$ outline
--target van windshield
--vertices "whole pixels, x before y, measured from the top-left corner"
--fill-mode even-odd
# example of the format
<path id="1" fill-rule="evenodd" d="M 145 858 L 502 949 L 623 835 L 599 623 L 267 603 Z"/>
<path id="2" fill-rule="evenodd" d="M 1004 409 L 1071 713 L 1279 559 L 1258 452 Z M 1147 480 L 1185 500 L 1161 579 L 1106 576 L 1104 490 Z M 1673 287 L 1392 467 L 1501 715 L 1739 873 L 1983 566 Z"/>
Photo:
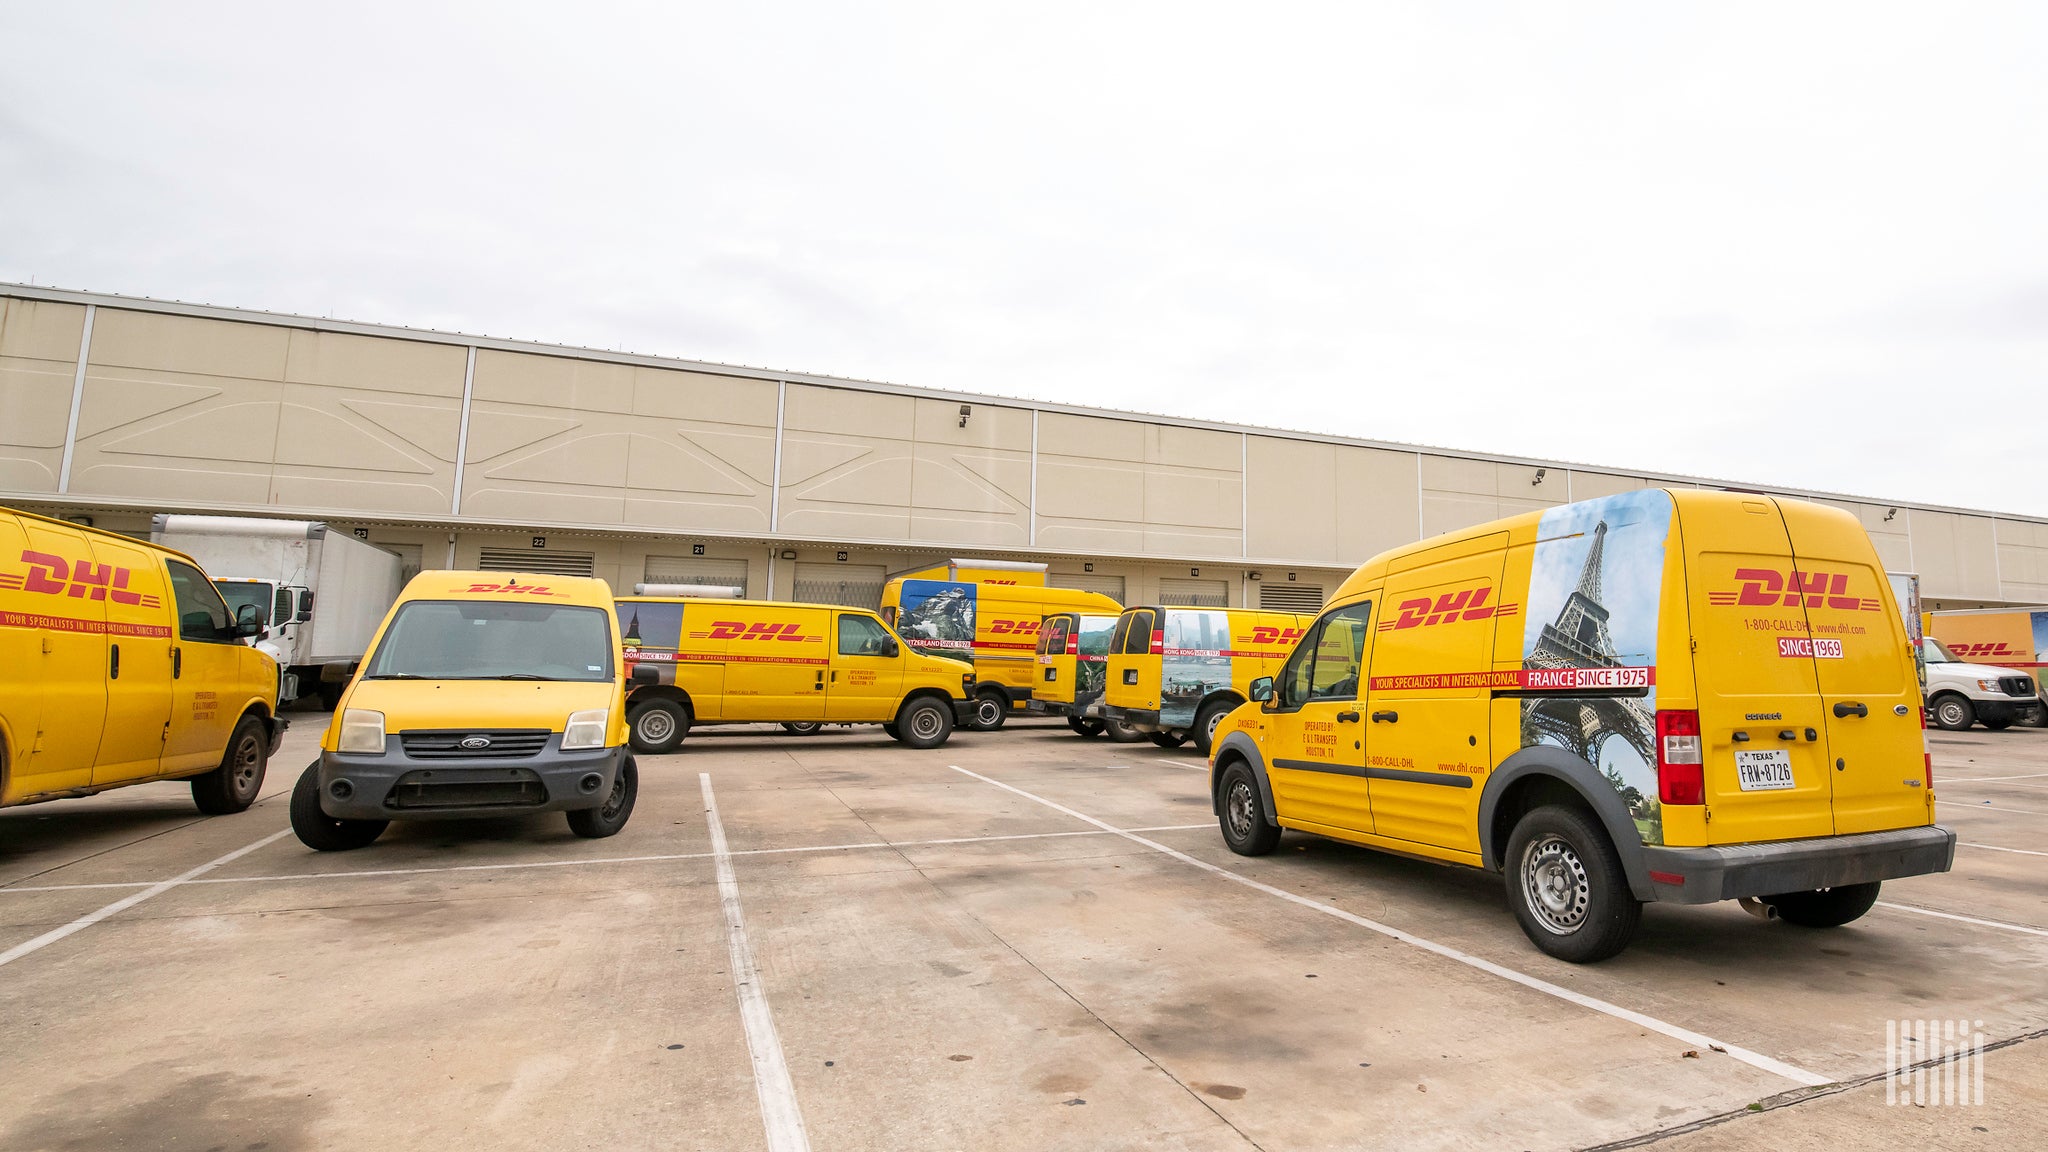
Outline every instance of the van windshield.
<path id="1" fill-rule="evenodd" d="M 1923 646 L 1923 658 L 1926 663 L 1956 663 L 1961 661 L 1938 640 L 1933 637 L 1925 637 L 1922 642 Z"/>
<path id="2" fill-rule="evenodd" d="M 214 585 L 226 601 L 232 619 L 240 619 L 240 609 L 245 606 L 257 607 L 261 622 L 267 625 L 271 623 L 274 596 L 272 584 L 256 581 L 215 580 Z"/>
<path id="3" fill-rule="evenodd" d="M 410 601 L 400 606 L 364 669 L 365 679 L 606 681 L 613 678 L 613 651 L 607 613 L 595 608 L 478 600 L 438 601 Z"/>

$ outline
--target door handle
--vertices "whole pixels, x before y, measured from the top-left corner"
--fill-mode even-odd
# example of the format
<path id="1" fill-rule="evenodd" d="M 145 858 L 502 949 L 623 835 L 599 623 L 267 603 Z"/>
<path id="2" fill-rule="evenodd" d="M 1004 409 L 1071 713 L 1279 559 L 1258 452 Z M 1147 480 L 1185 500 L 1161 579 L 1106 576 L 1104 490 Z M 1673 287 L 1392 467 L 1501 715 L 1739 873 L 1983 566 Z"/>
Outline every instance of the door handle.
<path id="1" fill-rule="evenodd" d="M 182 670 L 182 651 L 181 647 L 174 646 L 172 650 L 173 664 L 173 675 L 174 679 L 181 678 Z"/>
<path id="2" fill-rule="evenodd" d="M 1735 731 L 1732 737 L 1733 741 L 1738 743 L 1745 742 L 1749 742 L 1751 738 L 1748 732 L 1744 731 Z"/>
<path id="3" fill-rule="evenodd" d="M 120 650 L 118 644 L 111 644 L 109 648 L 109 679 L 118 679 L 120 670 Z"/>
<path id="4" fill-rule="evenodd" d="M 1394 711 L 1389 710 L 1387 711 L 1376 711 L 1371 714 L 1371 718 L 1372 722 L 1377 723 L 1383 722 L 1390 723 L 1398 722 L 1398 713 Z"/>
<path id="5" fill-rule="evenodd" d="M 1837 718 L 1842 718 L 1852 715 L 1860 718 L 1868 716 L 1868 709 L 1866 705 L 1858 702 L 1845 701 L 1836 703 L 1833 707 L 1833 715 Z"/>
<path id="6" fill-rule="evenodd" d="M 836 683 L 837 679 L 837 669 L 831 671 L 830 679 L 832 683 Z"/>
<path id="7" fill-rule="evenodd" d="M 1791 729 L 1781 730 L 1778 734 L 1778 739 L 1786 741 L 1791 741 L 1796 740 L 1798 735 L 1796 731 Z"/>
<path id="8" fill-rule="evenodd" d="M 1360 719 L 1360 713 L 1348 710 L 1339 712 L 1335 714 L 1335 720 L 1339 722 L 1357 723 Z"/>

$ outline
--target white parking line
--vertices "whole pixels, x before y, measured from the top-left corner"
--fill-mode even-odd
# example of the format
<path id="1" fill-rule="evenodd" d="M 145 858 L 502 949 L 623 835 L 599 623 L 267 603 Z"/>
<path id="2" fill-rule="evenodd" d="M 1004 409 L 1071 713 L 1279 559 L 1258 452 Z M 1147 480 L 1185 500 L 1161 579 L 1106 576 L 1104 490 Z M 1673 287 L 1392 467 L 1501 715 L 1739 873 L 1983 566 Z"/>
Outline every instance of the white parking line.
<path id="1" fill-rule="evenodd" d="M 2048 937 L 2048 930 L 2034 927 L 1965 916 L 1880 900 L 1876 906 L 1892 910 L 1912 913 L 2037 936 Z"/>
<path id="2" fill-rule="evenodd" d="M 2048 856 L 2048 852 L 2019 849 L 1958 841 L 1959 846 L 2011 853 L 2038 856 Z"/>
<path id="3" fill-rule="evenodd" d="M 175 887 L 192 882 L 195 878 L 291 834 L 291 830 L 286 828 L 170 879 L 153 884 L 147 888 L 78 918 L 67 924 L 17 945 L 0 954 L 0 967 L 30 954 Z"/>
<path id="4" fill-rule="evenodd" d="M 2016 788 L 2030 790 L 2041 790 L 2048 789 L 2048 785 L 2020 783 L 2005 779 L 1987 778 L 1979 779 L 1951 780 L 1937 780 L 1937 786 L 1944 786 L 1962 784 L 1981 784 L 2005 788 Z"/>
<path id="5" fill-rule="evenodd" d="M 712 852 L 686 853 L 463 865 L 210 878 L 184 881 L 195 886 L 336 879 L 348 879 L 461 872 L 516 870 L 673 861 L 711 858 Z M 968 837 L 895 842 L 870 842 L 732 851 L 730 856 L 746 856 L 885 849 L 1108 835 L 1098 830 Z M 153 881 L 49 885 L 0 888 L 2 894 L 150 887 Z M 1158 832 L 1210 828 L 1214 822 L 1128 829 L 1139 832 Z"/>
<path id="6" fill-rule="evenodd" d="M 1957 803 L 1950 805 L 1950 810 L 1989 810 L 2025 814 L 2048 815 L 2048 813 L 2040 810 L 2016 809 L 1990 804 Z"/>
<path id="7" fill-rule="evenodd" d="M 953 770 L 1119 835 L 1219 877 L 1345 921 L 1418 948 L 1562 1000 L 1665 1034 L 1701 1051 L 1723 1052 L 1735 1060 L 1804 1085 L 1817 1086 L 1833 1083 L 1829 1079 L 1793 1065 L 1563 987 L 1369 919 L 1250 878 L 1108 824 L 1047 799 L 955 765 Z"/>
<path id="8" fill-rule="evenodd" d="M 740 1004 L 741 1016 L 751 1057 L 761 1116 L 769 1152 L 809 1152 L 808 1138 L 773 1019 L 747 934 L 737 883 L 708 772 L 699 774 L 718 888 L 728 930 L 730 966 Z"/>
<path id="9" fill-rule="evenodd" d="M 1937 780 L 1937 785 L 1951 783 L 1974 783 L 2034 779 L 2048 777 L 2048 773 L 2041 773 L 1984 778 L 1945 778 Z"/>

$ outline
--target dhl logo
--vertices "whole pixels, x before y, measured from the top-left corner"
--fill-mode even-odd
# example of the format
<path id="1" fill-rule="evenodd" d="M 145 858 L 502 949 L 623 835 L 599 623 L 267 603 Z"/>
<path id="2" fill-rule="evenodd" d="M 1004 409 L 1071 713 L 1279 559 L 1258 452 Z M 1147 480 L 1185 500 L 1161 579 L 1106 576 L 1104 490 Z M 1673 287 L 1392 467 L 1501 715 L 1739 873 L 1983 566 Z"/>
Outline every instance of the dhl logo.
<path id="1" fill-rule="evenodd" d="M 1848 573 L 1790 571 L 1784 574 L 1772 569 L 1738 568 L 1733 578 L 1743 583 L 1739 591 L 1708 591 L 1709 604 L 1720 606 L 1766 607 L 1773 606 L 1815 608 L 1825 606 L 1833 609 L 1856 611 L 1881 611 L 1881 603 L 1876 599 L 1847 595 Z"/>
<path id="2" fill-rule="evenodd" d="M 117 603 L 122 605 L 151 608 L 161 607 L 159 596 L 128 589 L 133 573 L 129 568 L 80 560 L 73 561 L 53 554 L 24 549 L 19 559 L 30 567 L 27 574 L 0 574 L 0 589 L 16 589 L 32 593 Z"/>
<path id="3" fill-rule="evenodd" d="M 1477 621 L 1514 615 L 1519 612 L 1519 603 L 1488 604 L 1492 589 L 1483 585 L 1477 588 L 1442 594 L 1434 599 L 1423 597 L 1402 601 L 1398 606 L 1399 615 L 1392 619 L 1382 621 L 1377 628 L 1381 632 L 1463 621 Z"/>
<path id="4" fill-rule="evenodd" d="M 1250 636 L 1239 639 L 1239 643 L 1262 647 L 1291 646 L 1303 636 L 1306 630 L 1302 628 L 1285 628 L 1265 626 L 1256 626 Z"/>
<path id="5" fill-rule="evenodd" d="M 474 583 L 461 590 L 464 594 L 516 594 L 553 597 L 565 594 L 553 592 L 549 586 L 484 583 Z"/>
<path id="6" fill-rule="evenodd" d="M 1946 645 L 1954 655 L 1968 658 L 1983 657 L 2018 657 L 2022 655 L 2021 651 L 2013 649 L 2007 641 L 1991 642 L 1953 643 Z"/>
<path id="7" fill-rule="evenodd" d="M 801 624 L 797 622 L 780 623 L 726 621 L 714 621 L 707 632 L 692 632 L 691 637 L 699 639 L 795 642 L 802 643 L 822 642 L 823 636 L 807 636 L 800 633 Z"/>
<path id="8" fill-rule="evenodd" d="M 1041 621 L 1021 620 L 1006 620 L 998 619 L 990 622 L 988 631 L 992 634 L 1034 635 L 1040 631 Z"/>

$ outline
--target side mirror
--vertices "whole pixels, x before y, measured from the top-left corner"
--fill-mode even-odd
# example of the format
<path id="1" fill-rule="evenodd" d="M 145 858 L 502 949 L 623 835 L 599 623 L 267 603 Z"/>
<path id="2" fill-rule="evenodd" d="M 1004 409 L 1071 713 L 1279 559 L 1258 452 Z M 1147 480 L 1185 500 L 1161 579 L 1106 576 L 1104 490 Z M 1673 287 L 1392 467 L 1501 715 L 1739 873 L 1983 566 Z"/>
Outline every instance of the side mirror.
<path id="1" fill-rule="evenodd" d="M 885 640 L 885 646 L 881 654 L 886 658 L 898 658 L 901 654 L 901 647 L 894 639 Z"/>
<path id="2" fill-rule="evenodd" d="M 1261 677 L 1252 681 L 1248 687 L 1248 694 L 1251 701 L 1266 704 L 1272 702 L 1274 698 L 1274 681 L 1272 677 Z"/>
<path id="3" fill-rule="evenodd" d="M 632 668 L 630 675 L 630 682 L 636 686 L 660 684 L 659 670 L 651 664 L 641 663 L 636 663 Z"/>
<path id="4" fill-rule="evenodd" d="M 265 632 L 264 615 L 261 608 L 252 604 L 246 604 L 239 607 L 236 613 L 235 622 L 228 631 L 235 639 L 261 637 Z"/>

